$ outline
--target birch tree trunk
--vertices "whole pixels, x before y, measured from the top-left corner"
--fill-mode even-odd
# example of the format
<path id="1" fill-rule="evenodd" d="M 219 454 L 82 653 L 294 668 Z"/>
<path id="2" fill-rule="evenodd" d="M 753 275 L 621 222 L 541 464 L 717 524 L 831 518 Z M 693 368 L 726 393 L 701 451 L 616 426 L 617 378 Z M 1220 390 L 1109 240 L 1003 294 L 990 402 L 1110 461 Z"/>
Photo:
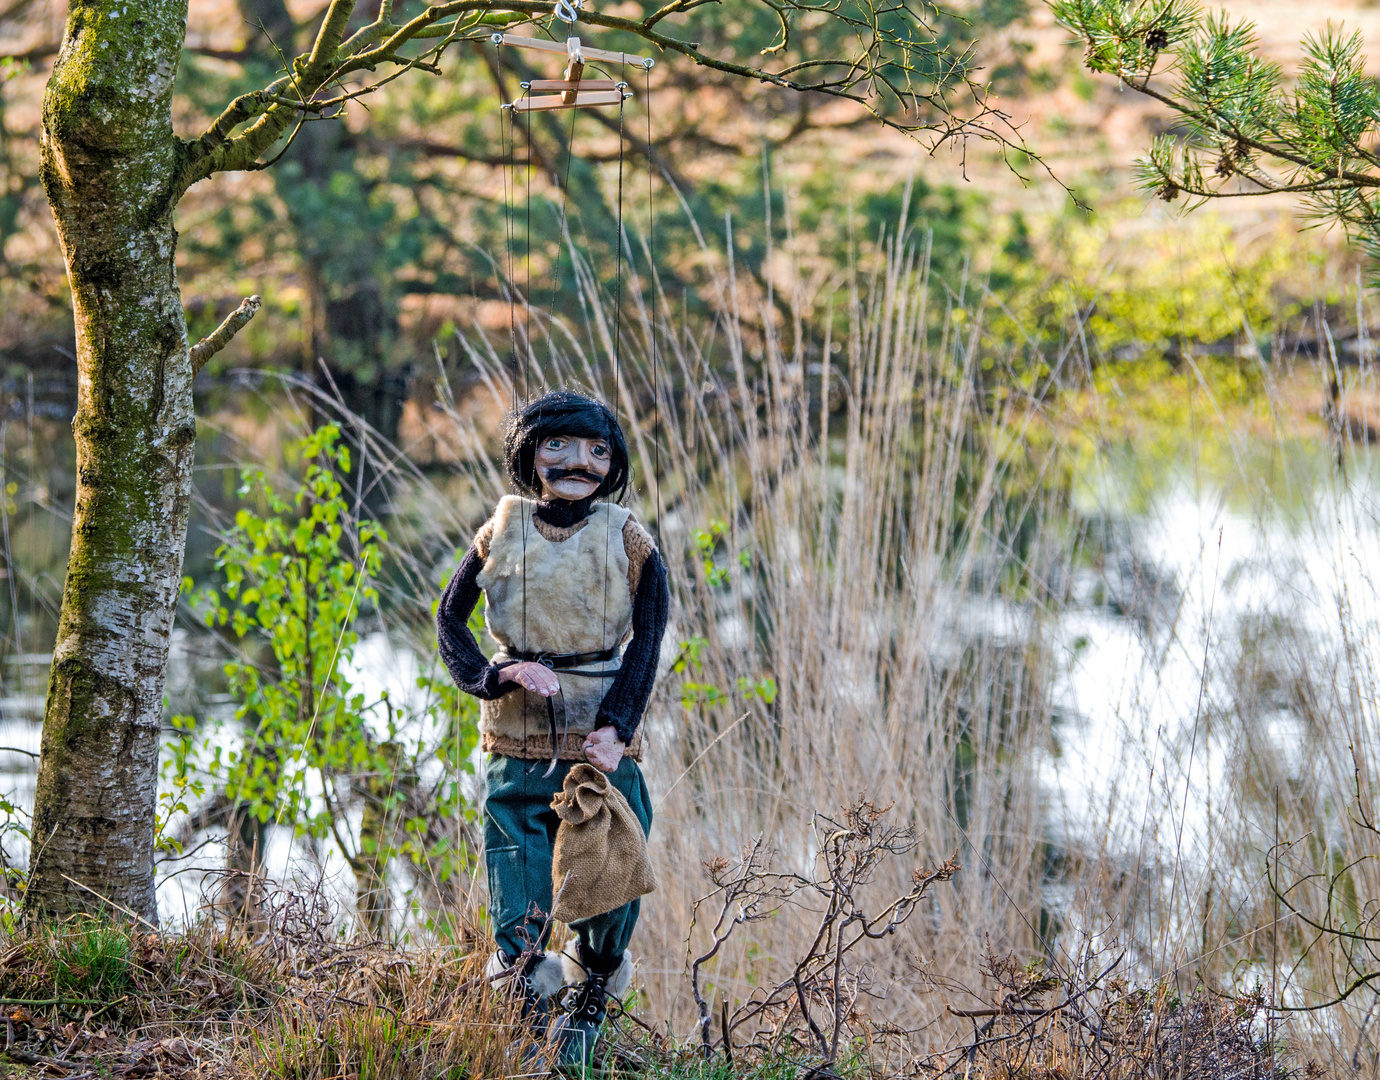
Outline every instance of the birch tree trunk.
<path id="1" fill-rule="evenodd" d="M 221 171 L 261 168 L 258 156 L 285 135 L 319 89 L 342 74 L 339 52 L 356 0 L 330 0 L 311 49 L 269 87 L 236 97 L 198 139 L 182 140 L 172 131 L 172 90 L 186 30 L 187 0 L 71 0 L 63 42 L 45 93 L 42 123 L 42 177 L 64 253 L 75 313 L 78 365 L 78 409 L 74 424 L 78 477 L 72 541 L 46 705 L 32 828 L 26 912 L 103 911 L 156 921 L 153 857 L 158 755 L 164 679 L 185 543 L 196 427 L 191 390 L 195 372 L 255 315 L 261 300 L 251 295 L 213 334 L 190 350 L 175 268 L 174 208 L 188 187 Z M 385 3 L 348 60 L 368 68 L 376 59 L 364 46 L 394 32 Z M 388 46 L 380 60 L 401 64 Z M 435 20 L 423 16 L 412 33 Z"/>
<path id="2" fill-rule="evenodd" d="M 78 480 L 70 555 L 47 698 L 33 819 L 31 866 L 24 906 L 32 912 L 118 909 L 155 921 L 153 847 L 158 748 L 165 672 L 186 534 L 195 427 L 187 331 L 174 264 L 176 233 L 172 224 L 182 147 L 171 129 L 171 96 L 186 27 L 187 0 L 72 0 L 62 46 L 43 100 L 42 177 L 63 247 L 75 311 L 79 389 L 75 422 Z"/>

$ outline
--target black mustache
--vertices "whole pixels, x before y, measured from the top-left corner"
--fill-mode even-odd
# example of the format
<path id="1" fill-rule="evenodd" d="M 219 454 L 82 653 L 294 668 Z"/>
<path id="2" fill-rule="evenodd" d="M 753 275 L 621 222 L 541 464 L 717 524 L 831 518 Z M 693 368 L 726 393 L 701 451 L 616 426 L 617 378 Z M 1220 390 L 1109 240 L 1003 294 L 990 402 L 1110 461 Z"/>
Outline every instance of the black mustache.
<path id="1" fill-rule="evenodd" d="M 584 479 L 596 484 L 602 484 L 603 478 L 583 469 L 550 468 L 542 471 L 543 478 L 549 483 L 556 482 L 568 478 L 577 478 Z"/>

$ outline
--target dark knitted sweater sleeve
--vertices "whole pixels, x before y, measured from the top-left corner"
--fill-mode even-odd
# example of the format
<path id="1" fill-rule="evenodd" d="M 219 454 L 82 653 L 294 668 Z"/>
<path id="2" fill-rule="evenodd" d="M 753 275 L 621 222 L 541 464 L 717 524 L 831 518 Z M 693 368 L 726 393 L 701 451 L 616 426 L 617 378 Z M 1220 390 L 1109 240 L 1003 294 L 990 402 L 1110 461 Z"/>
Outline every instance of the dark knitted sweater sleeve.
<path id="1" fill-rule="evenodd" d="M 516 683 L 499 684 L 499 668 L 488 661 L 468 627 L 468 620 L 478 601 L 481 591 L 476 580 L 485 561 L 472 545 L 440 598 L 436 619 L 439 650 L 441 658 L 459 689 L 482 700 L 494 700 L 515 687 Z"/>
<path id="2" fill-rule="evenodd" d="M 633 636 L 624 653 L 618 675 L 614 677 L 596 715 L 597 726 L 614 725 L 622 742 L 630 742 L 639 725 L 654 684 L 662 639 L 668 618 L 669 592 L 665 565 L 654 548 L 646 558 L 633 601 L 632 618 Z"/>

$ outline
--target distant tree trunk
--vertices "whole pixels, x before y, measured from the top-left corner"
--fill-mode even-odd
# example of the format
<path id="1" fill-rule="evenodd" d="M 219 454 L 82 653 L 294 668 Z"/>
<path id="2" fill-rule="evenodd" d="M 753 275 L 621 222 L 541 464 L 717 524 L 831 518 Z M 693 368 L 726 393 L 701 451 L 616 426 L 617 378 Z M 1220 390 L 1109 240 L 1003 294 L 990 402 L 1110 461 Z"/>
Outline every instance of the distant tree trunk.
<path id="1" fill-rule="evenodd" d="M 250 813 L 245 806 L 233 808 L 229 818 L 226 839 L 226 874 L 222 883 L 221 904 L 227 923 L 253 936 L 263 929 L 263 861 L 268 833 L 267 826 Z"/>
<path id="2" fill-rule="evenodd" d="M 115 909 L 155 921 L 153 828 L 164 678 L 186 534 L 195 429 L 187 332 L 175 269 L 174 190 L 182 148 L 171 127 L 171 95 L 186 26 L 187 0 L 72 0 L 62 47 L 46 90 L 42 122 L 42 176 L 64 252 L 75 309 L 79 395 L 74 424 L 78 479 L 71 548 L 46 705 L 33 818 L 31 867 L 25 905 L 32 912 Z"/>

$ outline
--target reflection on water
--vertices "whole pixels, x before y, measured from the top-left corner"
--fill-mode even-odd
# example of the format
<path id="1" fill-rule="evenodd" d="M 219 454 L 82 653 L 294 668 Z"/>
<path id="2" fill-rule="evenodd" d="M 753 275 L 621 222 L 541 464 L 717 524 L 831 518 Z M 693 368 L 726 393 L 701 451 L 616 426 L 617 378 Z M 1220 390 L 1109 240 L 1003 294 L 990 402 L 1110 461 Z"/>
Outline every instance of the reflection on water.
<path id="1" fill-rule="evenodd" d="M 51 662 L 51 653 L 23 653 L 6 656 L 3 672 L 3 694 L 0 698 L 0 792 L 16 806 L 27 807 L 32 805 L 48 668 Z"/>
<path id="2" fill-rule="evenodd" d="M 1062 834 L 1089 844 L 1156 856 L 1182 849 L 1206 854 L 1215 787 L 1218 799 L 1245 757 L 1263 756 L 1295 781 L 1307 772 L 1307 755 L 1328 734 L 1355 736 L 1347 725 L 1321 732 L 1290 682 L 1310 660 L 1325 669 L 1344 648 L 1357 668 L 1373 670 L 1380 659 L 1373 558 L 1378 530 L 1372 488 L 1359 484 L 1337 492 L 1321 489 L 1313 512 L 1302 521 L 1240 512 L 1227 507 L 1219 495 L 1176 486 L 1124 529 L 1117 572 L 1088 571 L 1053 628 L 1063 662 L 1055 697 L 1065 721 L 1046 774 L 1055 796 L 1055 825 Z M 1374 730 L 1361 727 L 1361 738 L 1374 741 Z M 1160 852 L 1145 852 L 1141 845 L 1159 845 Z"/>

